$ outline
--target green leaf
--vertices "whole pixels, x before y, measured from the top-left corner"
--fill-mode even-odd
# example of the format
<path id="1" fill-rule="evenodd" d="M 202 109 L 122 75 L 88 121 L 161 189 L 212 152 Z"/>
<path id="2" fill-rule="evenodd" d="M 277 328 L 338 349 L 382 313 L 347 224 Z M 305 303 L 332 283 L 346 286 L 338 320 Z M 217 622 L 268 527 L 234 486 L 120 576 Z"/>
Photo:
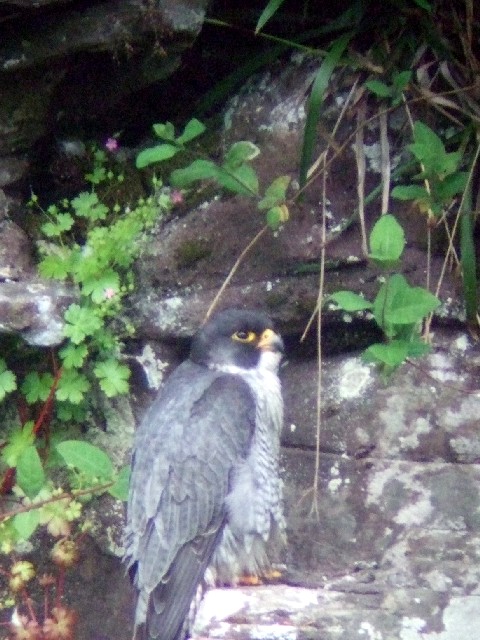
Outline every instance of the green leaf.
<path id="1" fill-rule="evenodd" d="M 246 162 L 251 161 L 260 154 L 260 150 L 256 145 L 249 141 L 239 141 L 234 143 L 227 152 L 223 163 L 223 167 L 229 170 L 233 170 L 238 168 Z"/>
<path id="2" fill-rule="evenodd" d="M 32 445 L 35 439 L 35 434 L 33 433 L 34 425 L 34 421 L 29 421 L 22 428 L 16 429 L 9 434 L 8 443 L 1 449 L 1 458 L 8 467 L 15 467 L 19 458 L 25 449 Z"/>
<path id="3" fill-rule="evenodd" d="M 412 287 L 408 286 L 396 292 L 389 308 L 385 310 L 385 321 L 394 325 L 413 324 L 421 320 L 436 309 L 440 305 L 440 301 L 430 292 L 420 287 Z"/>
<path id="4" fill-rule="evenodd" d="M 388 344 L 375 343 L 366 349 L 362 356 L 365 361 L 370 362 L 380 363 L 392 368 L 397 367 L 405 361 L 408 356 L 408 345 L 403 341 L 393 341 Z"/>
<path id="5" fill-rule="evenodd" d="M 419 161 L 424 165 L 424 172 L 421 177 L 442 179 L 456 171 L 461 159 L 461 152 L 446 153 L 444 145 L 442 141 L 438 135 L 426 125 L 421 122 L 414 123 L 414 138 L 415 142 L 408 147 Z"/>
<path id="6" fill-rule="evenodd" d="M 171 173 L 170 180 L 173 187 L 185 188 L 189 186 L 194 182 L 201 180 L 216 178 L 218 173 L 218 168 L 216 164 L 209 160 L 197 159 L 188 166 L 184 168 L 175 170 Z"/>
<path id="7" fill-rule="evenodd" d="M 139 153 L 136 159 L 136 166 L 138 170 L 151 164 L 163 161 L 171 158 L 177 154 L 180 150 L 180 148 L 171 144 L 161 144 L 144 150 Z"/>
<path id="8" fill-rule="evenodd" d="M 401 200 L 417 200 L 426 201 L 430 200 L 430 196 L 426 189 L 419 185 L 407 185 L 403 186 L 397 186 L 392 189 L 391 196 L 394 198 Z"/>
<path id="9" fill-rule="evenodd" d="M 177 144 L 183 145 L 188 142 L 202 134 L 206 129 L 205 125 L 195 118 L 193 118 L 187 123 L 183 132 L 176 140 Z"/>
<path id="10" fill-rule="evenodd" d="M 284 0 L 269 0 L 269 1 L 262 12 L 258 20 L 255 30 L 256 35 L 262 30 L 265 25 L 276 12 L 282 4 L 283 4 Z"/>
<path id="11" fill-rule="evenodd" d="M 432 13 L 433 9 L 431 3 L 426 0 L 414 0 L 415 4 L 429 13 Z"/>
<path id="12" fill-rule="evenodd" d="M 17 533 L 20 540 L 29 540 L 35 531 L 40 521 L 40 510 L 37 508 L 32 508 L 31 510 L 15 515 L 13 519 L 13 525 Z"/>
<path id="13" fill-rule="evenodd" d="M 85 295 L 91 295 L 92 301 L 98 304 L 106 300 L 110 294 L 117 295 L 120 289 L 120 279 L 118 273 L 112 270 L 108 270 L 95 278 L 85 280 L 82 284 L 82 293 Z"/>
<path id="14" fill-rule="evenodd" d="M 381 263 L 393 263 L 399 259 L 403 252 L 405 244 L 405 237 L 403 229 L 393 215 L 382 215 L 375 224 L 370 235 L 370 258 Z"/>
<path id="15" fill-rule="evenodd" d="M 84 341 L 86 337 L 92 335 L 102 327 L 102 321 L 93 310 L 85 307 L 81 307 L 77 304 L 71 304 L 65 313 L 64 317 L 67 324 L 64 326 L 64 335 L 69 338 L 75 344 L 79 344 Z"/>
<path id="16" fill-rule="evenodd" d="M 60 249 L 54 254 L 45 256 L 40 262 L 38 266 L 40 274 L 46 278 L 51 278 L 59 280 L 65 280 L 69 275 L 71 268 L 71 253 L 69 249 Z"/>
<path id="17" fill-rule="evenodd" d="M 391 310 L 395 296 L 404 289 L 408 288 L 408 284 L 405 278 L 400 274 L 394 274 L 386 280 L 386 282 L 381 286 L 373 303 L 373 311 L 375 319 L 377 323 L 389 337 L 392 337 L 396 334 L 394 328 L 390 326 L 386 320 L 386 314 Z"/>
<path id="18" fill-rule="evenodd" d="M 129 389 L 128 380 L 131 374 L 130 370 L 127 366 L 120 364 L 117 360 L 111 359 L 100 363 L 94 368 L 94 373 L 100 382 L 100 386 L 104 393 L 109 397 L 113 397 L 120 394 L 127 393 Z"/>
<path id="19" fill-rule="evenodd" d="M 310 167 L 317 138 L 317 130 L 323 98 L 329 83 L 332 74 L 339 62 L 352 36 L 352 33 L 346 33 L 334 41 L 323 61 L 316 75 L 312 88 L 307 109 L 307 116 L 304 131 L 304 137 L 302 147 L 299 182 L 301 189 L 306 185 L 308 171 Z"/>
<path id="20" fill-rule="evenodd" d="M 289 219 L 289 212 L 288 208 L 285 204 L 281 204 L 283 205 L 276 206 L 269 209 L 266 214 L 266 221 L 268 226 L 273 230 L 277 229 L 285 222 Z"/>
<path id="21" fill-rule="evenodd" d="M 64 367 L 68 369 L 75 368 L 80 368 L 83 364 L 85 359 L 88 354 L 88 349 L 85 344 L 81 344 L 77 346 L 71 343 L 66 346 L 60 350 L 59 354 L 62 359 Z"/>
<path id="22" fill-rule="evenodd" d="M 405 71 L 394 74 L 393 79 L 393 84 L 398 92 L 402 92 L 407 86 L 411 80 L 412 76 L 412 72 L 410 69 Z"/>
<path id="23" fill-rule="evenodd" d="M 246 196 L 252 196 L 258 194 L 259 186 L 258 177 L 254 169 L 250 165 L 244 164 L 234 169 L 230 168 L 226 170 L 220 167 L 217 173 L 216 179 L 222 187 L 223 187 L 234 193 Z"/>
<path id="24" fill-rule="evenodd" d="M 465 190 L 468 180 L 468 172 L 456 172 L 446 176 L 444 180 L 435 185 L 435 197 L 441 201 L 448 203 L 456 195 L 461 193 Z"/>
<path id="25" fill-rule="evenodd" d="M 332 300 L 342 309 L 347 312 L 355 312 L 372 308 L 373 304 L 361 296 L 350 291 L 338 291 L 328 296 L 327 301 Z"/>
<path id="26" fill-rule="evenodd" d="M 15 390 L 17 387 L 15 374 L 7 368 L 6 361 L 2 358 L 0 358 L 0 401 L 4 399 L 5 396 Z"/>
<path id="27" fill-rule="evenodd" d="M 82 192 L 75 198 L 71 202 L 77 216 L 84 217 L 94 221 L 104 220 L 109 212 L 108 207 L 99 201 L 97 194 L 93 192 Z"/>
<path id="28" fill-rule="evenodd" d="M 126 502 L 128 499 L 129 490 L 130 474 L 130 464 L 121 468 L 116 479 L 114 484 L 108 491 L 108 493 L 117 499 Z"/>
<path id="29" fill-rule="evenodd" d="M 64 461 L 66 465 L 75 469 L 89 478 L 96 479 L 109 480 L 112 476 L 114 471 L 112 462 L 107 454 L 97 447 L 89 443 L 78 440 L 68 440 L 56 445 L 56 449 Z"/>
<path id="30" fill-rule="evenodd" d="M 408 357 L 415 358 L 421 357 L 425 355 L 431 351 L 431 346 L 415 335 L 412 339 L 407 342 L 408 348 Z"/>
<path id="31" fill-rule="evenodd" d="M 63 372 L 56 391 L 56 398 L 61 401 L 68 401 L 74 404 L 78 404 L 83 401 L 86 393 L 90 388 L 90 384 L 85 375 L 74 369 L 68 369 Z"/>
<path id="32" fill-rule="evenodd" d="M 365 86 L 373 93 L 380 98 L 387 98 L 392 97 L 393 92 L 391 88 L 384 83 L 378 80 L 370 80 L 365 82 Z"/>
<path id="33" fill-rule="evenodd" d="M 437 176 L 442 180 L 447 176 L 455 172 L 456 172 L 461 160 L 462 154 L 458 151 L 456 152 L 446 153 L 444 157 L 442 158 L 440 163 L 438 158 L 434 166 L 436 168 Z"/>
<path id="34" fill-rule="evenodd" d="M 62 422 L 66 422 L 73 421 L 79 424 L 83 423 L 86 419 L 86 404 L 74 404 L 68 401 L 59 401 L 57 404 L 57 408 L 56 413 L 58 417 Z"/>
<path id="35" fill-rule="evenodd" d="M 60 235 L 64 232 L 68 231 L 73 227 L 74 221 L 71 215 L 67 213 L 58 213 L 56 217 L 55 221 L 51 221 L 46 223 L 41 226 L 41 229 L 44 235 L 48 237 L 55 237 Z"/>
<path id="36" fill-rule="evenodd" d="M 443 143 L 439 136 L 429 127 L 420 121 L 414 123 L 413 131 L 415 143 L 408 145 L 409 148 L 419 161 L 423 162 L 427 165 L 430 165 L 430 160 L 436 158 L 443 158 L 445 155 L 445 148 Z"/>
<path id="37" fill-rule="evenodd" d="M 48 397 L 54 381 L 54 379 L 52 375 L 48 373 L 39 374 L 38 372 L 30 372 L 25 378 L 21 386 L 21 390 L 29 404 L 32 404 L 39 401 L 45 401 Z"/>
<path id="38" fill-rule="evenodd" d="M 164 123 L 153 124 L 153 129 L 157 137 L 167 141 L 173 142 L 175 139 L 175 134 L 174 125 L 169 122 Z"/>
<path id="39" fill-rule="evenodd" d="M 289 175 L 283 175 L 275 179 L 265 191 L 265 194 L 256 207 L 261 210 L 270 208 L 285 202 L 286 196 L 286 191 L 289 185 L 291 179 Z"/>
<path id="40" fill-rule="evenodd" d="M 24 449 L 18 459 L 16 467 L 16 481 L 19 486 L 29 498 L 34 498 L 39 492 L 45 483 L 46 478 L 41 460 L 37 450 L 35 446 L 31 445 Z"/>
<path id="41" fill-rule="evenodd" d="M 460 235 L 461 264 L 462 268 L 463 290 L 467 322 L 473 327 L 478 326 L 478 275 L 475 226 L 476 219 L 476 215 L 474 211 L 474 195 L 471 181 L 466 187 L 464 196 L 461 204 Z M 471 173 L 474 173 L 474 166 L 471 166 Z M 477 160 L 476 156 L 472 161 L 475 164 Z"/>

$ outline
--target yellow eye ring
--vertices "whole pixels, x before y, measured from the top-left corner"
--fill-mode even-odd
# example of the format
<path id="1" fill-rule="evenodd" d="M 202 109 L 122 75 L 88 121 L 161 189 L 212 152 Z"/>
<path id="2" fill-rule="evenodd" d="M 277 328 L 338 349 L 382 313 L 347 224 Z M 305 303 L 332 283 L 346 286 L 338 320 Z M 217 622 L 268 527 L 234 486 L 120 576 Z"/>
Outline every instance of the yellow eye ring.
<path id="1" fill-rule="evenodd" d="M 237 331 L 232 335 L 232 339 L 243 343 L 251 343 L 256 341 L 257 339 L 257 335 L 255 332 L 251 331 Z"/>

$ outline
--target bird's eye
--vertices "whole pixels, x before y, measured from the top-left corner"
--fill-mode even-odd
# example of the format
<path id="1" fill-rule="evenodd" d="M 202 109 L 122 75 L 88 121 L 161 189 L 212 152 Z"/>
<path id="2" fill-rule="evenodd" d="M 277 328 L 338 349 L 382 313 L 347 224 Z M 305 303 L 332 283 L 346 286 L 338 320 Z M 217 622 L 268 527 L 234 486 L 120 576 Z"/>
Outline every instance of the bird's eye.
<path id="1" fill-rule="evenodd" d="M 257 334 L 255 332 L 251 331 L 237 331 L 232 335 L 232 339 L 243 343 L 250 343 L 254 342 L 257 338 Z"/>

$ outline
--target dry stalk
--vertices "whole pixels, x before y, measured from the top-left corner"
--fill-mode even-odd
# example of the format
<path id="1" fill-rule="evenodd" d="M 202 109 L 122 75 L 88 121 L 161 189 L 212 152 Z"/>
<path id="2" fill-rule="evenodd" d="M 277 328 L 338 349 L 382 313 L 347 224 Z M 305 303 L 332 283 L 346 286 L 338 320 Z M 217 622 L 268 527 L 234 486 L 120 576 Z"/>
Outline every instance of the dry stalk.
<path id="1" fill-rule="evenodd" d="M 322 244 L 320 260 L 320 270 L 317 303 L 317 378 L 316 411 L 316 438 L 315 461 L 314 474 L 312 492 L 312 503 L 310 511 L 310 516 L 314 516 L 319 520 L 319 487 L 320 465 L 320 451 L 322 419 L 322 344 L 321 340 L 322 336 L 322 302 L 324 290 L 326 247 L 326 185 L 327 173 L 324 169 L 322 183 Z"/>
<path id="2" fill-rule="evenodd" d="M 388 115 L 386 111 L 382 111 L 379 115 L 380 141 L 381 151 L 381 167 L 382 191 L 381 214 L 383 215 L 387 213 L 389 209 L 389 200 L 391 176 L 390 146 L 388 136 Z"/>
<path id="3" fill-rule="evenodd" d="M 364 146 L 364 127 L 366 120 L 366 106 L 365 102 L 361 102 L 358 108 L 357 115 L 357 120 L 358 124 L 355 137 L 355 155 L 357 167 L 357 185 L 358 207 L 358 213 L 361 231 L 361 243 L 362 253 L 365 258 L 368 254 L 368 247 L 365 217 L 365 184 L 366 166 Z"/>
<path id="4" fill-rule="evenodd" d="M 219 300 L 243 261 L 247 254 L 260 239 L 268 229 L 268 225 L 265 225 L 254 237 L 243 250 L 220 287 L 205 316 L 204 323 L 209 319 Z"/>

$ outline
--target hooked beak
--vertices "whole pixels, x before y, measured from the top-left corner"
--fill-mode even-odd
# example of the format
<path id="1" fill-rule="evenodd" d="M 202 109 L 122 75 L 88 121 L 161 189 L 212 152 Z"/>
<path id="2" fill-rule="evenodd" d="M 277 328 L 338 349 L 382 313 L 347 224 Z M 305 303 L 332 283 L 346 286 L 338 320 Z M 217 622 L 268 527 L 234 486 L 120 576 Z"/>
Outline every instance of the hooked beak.
<path id="1" fill-rule="evenodd" d="M 271 329 L 266 329 L 260 336 L 260 338 L 257 344 L 257 348 L 263 351 L 267 351 L 276 352 L 283 354 L 284 352 L 284 344 L 282 339 L 279 334 L 278 334 Z"/>

